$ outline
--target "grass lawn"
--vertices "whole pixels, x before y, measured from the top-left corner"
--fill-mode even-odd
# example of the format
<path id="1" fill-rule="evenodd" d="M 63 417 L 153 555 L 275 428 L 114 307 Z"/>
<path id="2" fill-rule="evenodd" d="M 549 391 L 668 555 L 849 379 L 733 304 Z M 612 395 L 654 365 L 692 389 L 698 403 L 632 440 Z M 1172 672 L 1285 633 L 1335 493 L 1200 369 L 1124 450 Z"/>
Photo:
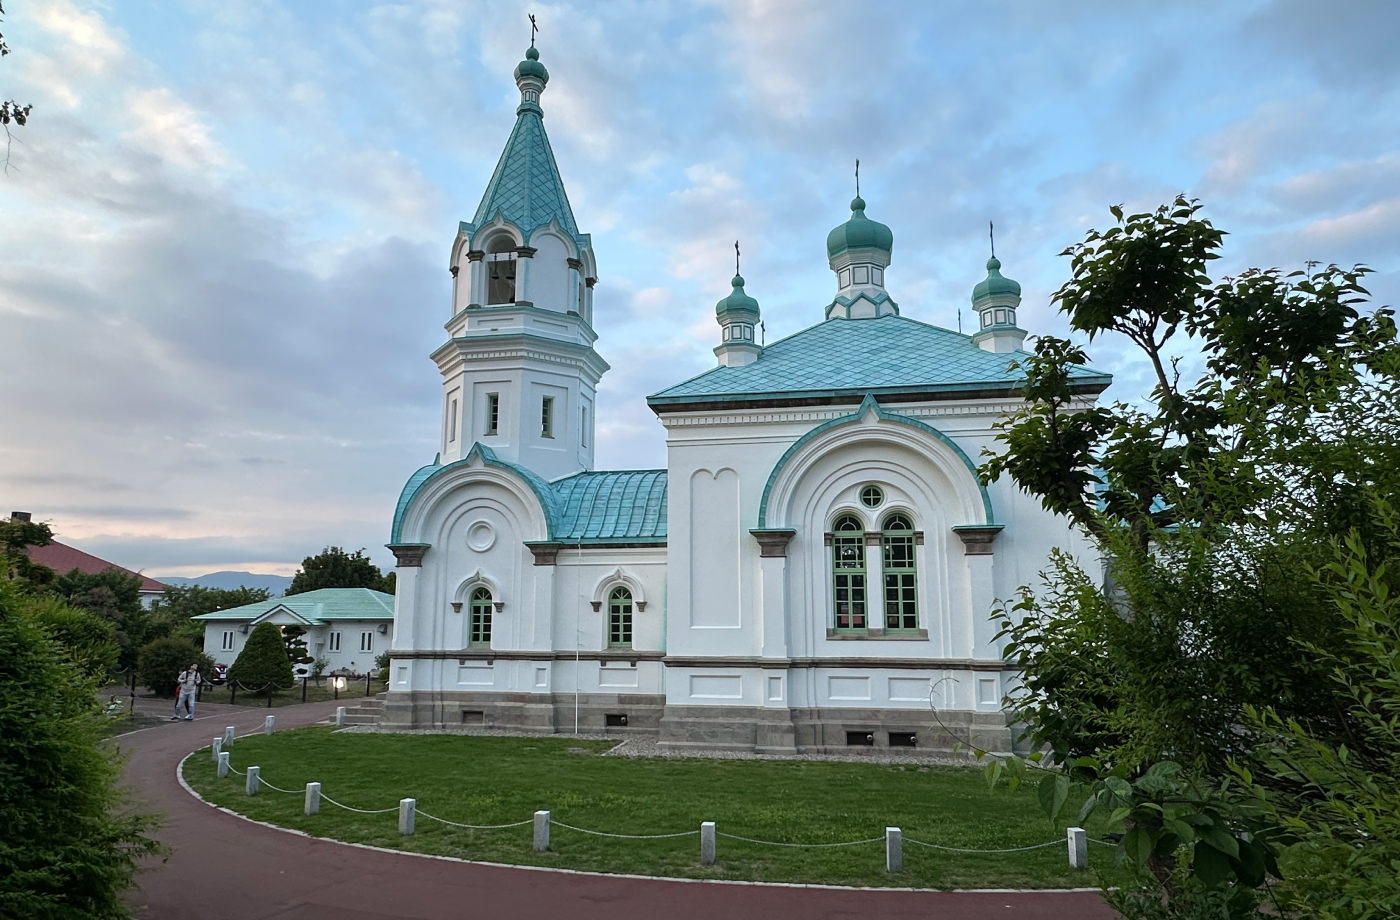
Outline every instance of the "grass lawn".
<path id="1" fill-rule="evenodd" d="M 230 750 L 233 767 L 260 766 L 262 779 L 293 794 L 263 788 L 256 797 L 245 796 L 243 776 L 218 779 L 207 747 L 184 762 L 184 777 L 204 798 L 254 818 L 329 838 L 468 859 L 615 873 L 853 885 L 939 888 L 1074 887 L 1096 884 L 1094 876 L 1068 869 L 1063 825 L 1052 827 L 1035 802 L 1034 778 L 1014 794 L 989 791 L 979 769 L 839 762 L 623 758 L 597 756 L 613 743 L 567 739 L 337 733 L 329 726 L 239 739 Z M 699 834 L 667 840 L 624 840 L 581 833 L 554 825 L 550 852 L 534 853 L 530 825 L 500 830 L 466 830 L 428 819 L 424 813 L 455 822 L 485 825 L 527 821 L 536 809 L 549 809 L 554 821 L 593 831 L 641 835 L 697 831 L 702 820 L 715 820 L 719 833 L 783 843 L 833 843 L 881 838 L 858 846 L 808 848 L 761 845 L 719 836 L 715 866 L 699 865 Z M 324 795 L 356 809 L 396 809 L 389 813 L 364 816 L 322 802 L 320 815 L 302 815 L 305 783 L 320 781 Z M 905 872 L 894 876 L 884 872 L 884 830 L 887 825 L 903 828 Z M 921 847 L 912 840 L 963 848 L 1004 849 L 1057 841 L 1051 848 L 1008 854 L 958 854 Z M 415 835 L 398 834 L 396 806 L 405 797 L 418 800 Z M 1105 867 L 1112 855 L 1106 847 L 1091 846 L 1090 859 Z"/>

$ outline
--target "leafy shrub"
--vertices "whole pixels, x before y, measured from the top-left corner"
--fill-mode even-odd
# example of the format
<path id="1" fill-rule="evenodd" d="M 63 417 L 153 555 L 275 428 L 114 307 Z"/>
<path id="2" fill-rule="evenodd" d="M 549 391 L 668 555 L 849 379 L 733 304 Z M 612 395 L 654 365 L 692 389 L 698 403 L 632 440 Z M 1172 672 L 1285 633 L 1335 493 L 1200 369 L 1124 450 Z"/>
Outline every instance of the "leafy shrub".
<path id="1" fill-rule="evenodd" d="M 192 662 L 197 663 L 201 674 L 207 678 L 213 672 L 213 660 L 187 639 L 172 637 L 164 637 L 152 641 L 141 649 L 139 660 L 139 671 L 143 685 L 160 696 L 173 696 L 176 690 L 178 675 Z"/>

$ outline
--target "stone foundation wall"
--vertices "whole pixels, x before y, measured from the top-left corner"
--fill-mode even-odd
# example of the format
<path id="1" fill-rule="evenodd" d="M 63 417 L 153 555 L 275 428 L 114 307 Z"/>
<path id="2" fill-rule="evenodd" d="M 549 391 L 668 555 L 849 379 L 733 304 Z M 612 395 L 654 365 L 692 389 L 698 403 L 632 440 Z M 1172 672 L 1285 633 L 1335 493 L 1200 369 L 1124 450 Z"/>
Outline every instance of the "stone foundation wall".
<path id="1" fill-rule="evenodd" d="M 419 691 L 415 692 L 390 692 L 386 697 L 381 725 L 387 728 L 451 728 L 465 725 L 539 732 L 545 734 L 574 732 L 576 697 L 571 693 L 540 694 L 449 691 Z M 651 694 L 594 694 L 577 695 L 578 729 L 582 732 L 658 732 L 665 697 Z"/>

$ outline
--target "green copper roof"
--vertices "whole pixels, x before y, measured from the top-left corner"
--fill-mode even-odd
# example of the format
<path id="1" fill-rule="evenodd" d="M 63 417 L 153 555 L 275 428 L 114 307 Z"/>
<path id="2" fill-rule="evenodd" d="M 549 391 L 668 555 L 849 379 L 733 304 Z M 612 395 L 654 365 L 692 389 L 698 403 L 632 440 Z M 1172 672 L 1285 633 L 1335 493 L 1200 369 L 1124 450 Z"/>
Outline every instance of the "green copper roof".
<path id="1" fill-rule="evenodd" d="M 520 62 L 515 69 L 514 76 L 518 82 L 523 77 L 533 77 L 539 79 L 541 83 L 547 84 L 549 77 L 548 72 L 544 65 L 539 62 L 539 51 L 532 45 L 525 53 L 525 59 Z"/>
<path id="2" fill-rule="evenodd" d="M 499 215 L 518 227 L 526 235 L 555 219 L 568 234 L 578 237 L 579 233 L 539 112 L 523 107 L 472 222 L 477 228 Z"/>
<path id="3" fill-rule="evenodd" d="M 1001 294 L 1013 295 L 1019 297 L 1021 293 L 1021 288 L 1018 282 L 1003 276 L 1000 272 L 1001 262 L 993 255 L 986 264 L 987 272 L 987 278 L 977 284 L 972 291 L 971 299 L 974 304 L 986 297 Z"/>
<path id="4" fill-rule="evenodd" d="M 729 295 L 716 303 L 716 314 L 719 319 L 724 320 L 728 318 L 756 323 L 760 315 L 759 305 L 756 299 L 746 294 L 744 287 L 745 281 L 741 275 L 736 274 L 731 283 L 733 289 Z"/>
<path id="5" fill-rule="evenodd" d="M 769 398 L 834 396 L 906 392 L 971 392 L 1015 389 L 1024 375 L 1009 368 L 1011 361 L 1027 357 L 1025 351 L 999 355 L 976 347 L 968 336 L 893 314 L 875 319 L 830 319 L 766 346 L 760 360 L 744 366 L 720 366 L 647 398 L 653 407 L 702 401 L 745 401 Z M 1111 377 L 1084 366 L 1071 372 L 1073 382 L 1107 387 Z"/>
<path id="6" fill-rule="evenodd" d="M 529 469 L 497 457 L 491 449 L 477 443 L 463 459 L 444 465 L 435 462 L 416 471 L 405 484 L 396 507 L 391 533 L 390 545 L 401 543 L 406 511 L 417 495 L 431 480 L 479 460 L 486 465 L 513 473 L 525 482 L 540 503 L 549 529 L 544 540 L 571 543 L 638 542 L 665 543 L 667 531 L 667 477 L 665 470 L 586 471 L 548 483 Z"/>
<path id="7" fill-rule="evenodd" d="M 199 621 L 243 621 L 254 620 L 279 607 L 285 607 L 315 625 L 338 620 L 379 620 L 392 619 L 394 612 L 394 596 L 365 588 L 326 588 L 286 597 L 278 597 L 190 618 Z"/>
<path id="8" fill-rule="evenodd" d="M 851 201 L 852 218 L 835 228 L 828 234 L 827 245 L 829 257 L 833 258 L 842 252 L 856 248 L 877 248 L 891 253 L 893 240 L 891 229 L 882 223 L 868 219 L 864 213 L 865 201 L 858 196 Z"/>

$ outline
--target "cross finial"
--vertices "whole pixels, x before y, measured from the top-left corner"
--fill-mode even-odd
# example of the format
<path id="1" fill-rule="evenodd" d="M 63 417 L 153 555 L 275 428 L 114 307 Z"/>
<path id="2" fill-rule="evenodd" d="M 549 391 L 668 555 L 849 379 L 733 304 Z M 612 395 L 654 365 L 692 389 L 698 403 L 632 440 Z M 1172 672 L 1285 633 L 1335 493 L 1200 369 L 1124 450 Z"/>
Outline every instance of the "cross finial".
<path id="1" fill-rule="evenodd" d="M 993 221 L 989 221 L 989 239 L 991 247 L 991 256 L 995 258 L 994 228 Z"/>
<path id="2" fill-rule="evenodd" d="M 535 14 L 529 14 L 528 16 L 531 26 L 531 47 L 535 47 L 535 36 L 538 31 Z"/>
<path id="3" fill-rule="evenodd" d="M 856 193 L 856 197 L 860 198 L 859 181 L 859 161 L 858 157 L 855 161 L 855 175 Z"/>
<path id="4" fill-rule="evenodd" d="M 736 257 L 736 268 L 735 272 L 736 276 L 740 275 L 740 245 L 738 240 L 736 240 L 734 245 Z"/>

